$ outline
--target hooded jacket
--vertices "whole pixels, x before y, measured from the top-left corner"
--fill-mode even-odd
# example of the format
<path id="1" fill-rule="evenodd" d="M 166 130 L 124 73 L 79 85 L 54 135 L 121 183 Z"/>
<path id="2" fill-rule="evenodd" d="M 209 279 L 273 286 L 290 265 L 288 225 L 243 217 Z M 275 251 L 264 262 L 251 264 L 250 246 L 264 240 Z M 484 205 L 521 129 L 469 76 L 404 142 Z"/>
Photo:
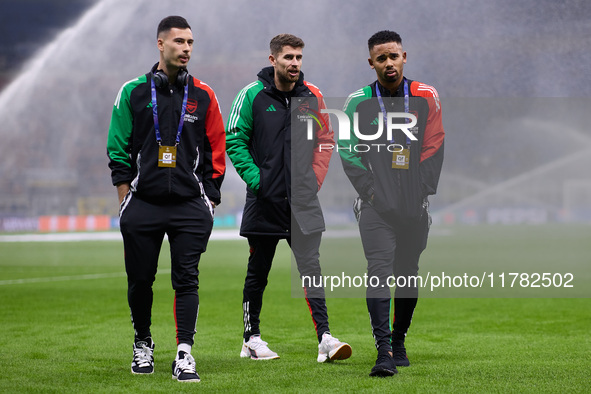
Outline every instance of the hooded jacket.
<path id="1" fill-rule="evenodd" d="M 441 104 L 436 91 L 433 87 L 419 82 L 405 79 L 409 87 L 409 112 L 417 116 L 417 123 L 412 132 L 418 141 L 408 140 L 402 130 L 394 129 L 392 136 L 394 140 L 388 140 L 385 126 L 381 137 L 375 140 L 367 141 L 358 138 L 353 129 L 355 113 L 357 113 L 359 132 L 364 135 L 376 134 L 379 122 L 384 122 L 380 116 L 381 110 L 376 94 L 376 89 L 380 89 L 386 112 L 405 113 L 403 82 L 396 92 L 390 92 L 380 85 L 377 81 L 351 94 L 345 104 L 344 110 L 351 122 L 350 140 L 339 140 L 339 152 L 345 172 L 363 201 L 371 203 L 378 212 L 412 220 L 420 218 L 423 212 L 427 196 L 436 193 L 443 161 L 444 131 L 442 123 Z M 410 160 L 408 169 L 393 168 L 394 151 L 399 150 L 401 146 L 407 149 L 410 145 Z M 404 124 L 404 119 L 396 121 Z"/>
<path id="2" fill-rule="evenodd" d="M 318 88 L 305 81 L 302 72 L 293 90 L 287 94 L 278 90 L 274 82 L 274 67 L 266 67 L 259 72 L 258 80 L 248 85 L 239 92 L 232 105 L 226 131 L 227 152 L 238 174 L 246 183 L 246 199 L 240 231 L 241 235 L 272 235 L 286 237 L 290 235 L 292 214 L 304 235 L 325 230 L 325 224 L 317 194 L 325 177 L 333 148 L 320 149 L 320 145 L 334 146 L 333 134 L 327 115 L 320 115 L 320 109 L 325 108 L 323 97 Z"/>

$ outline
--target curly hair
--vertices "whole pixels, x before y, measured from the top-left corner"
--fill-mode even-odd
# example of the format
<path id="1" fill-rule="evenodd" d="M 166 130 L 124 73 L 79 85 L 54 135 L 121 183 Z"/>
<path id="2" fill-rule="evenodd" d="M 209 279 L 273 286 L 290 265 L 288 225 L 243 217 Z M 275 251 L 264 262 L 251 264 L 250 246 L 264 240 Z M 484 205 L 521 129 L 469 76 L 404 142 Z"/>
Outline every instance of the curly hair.
<path id="1" fill-rule="evenodd" d="M 369 38 L 368 43 L 368 49 L 371 51 L 374 46 L 391 42 L 395 42 L 402 45 L 402 40 L 399 34 L 393 31 L 383 30 L 376 33 Z"/>

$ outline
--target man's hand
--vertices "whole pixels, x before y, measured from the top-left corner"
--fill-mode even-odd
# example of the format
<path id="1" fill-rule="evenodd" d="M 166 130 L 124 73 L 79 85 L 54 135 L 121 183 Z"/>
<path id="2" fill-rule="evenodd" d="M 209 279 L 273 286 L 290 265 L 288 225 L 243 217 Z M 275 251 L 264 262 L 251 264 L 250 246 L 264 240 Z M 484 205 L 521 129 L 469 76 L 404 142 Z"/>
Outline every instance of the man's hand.
<path id="1" fill-rule="evenodd" d="M 128 193 L 130 189 L 130 184 L 128 183 L 121 183 L 116 186 L 118 195 L 119 203 L 120 204 L 122 203 L 124 198 Z"/>

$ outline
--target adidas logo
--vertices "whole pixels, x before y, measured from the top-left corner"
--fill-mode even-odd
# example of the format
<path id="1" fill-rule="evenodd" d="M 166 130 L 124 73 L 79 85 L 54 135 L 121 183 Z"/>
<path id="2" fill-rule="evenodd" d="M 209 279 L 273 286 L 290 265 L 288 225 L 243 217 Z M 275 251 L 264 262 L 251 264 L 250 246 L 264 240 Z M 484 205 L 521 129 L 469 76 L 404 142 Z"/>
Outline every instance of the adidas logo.
<path id="1" fill-rule="evenodd" d="M 276 110 L 276 109 L 272 104 L 265 110 L 268 112 L 275 112 Z"/>
<path id="2" fill-rule="evenodd" d="M 377 117 L 369 124 L 374 125 L 378 125 L 379 123 L 379 118 Z"/>

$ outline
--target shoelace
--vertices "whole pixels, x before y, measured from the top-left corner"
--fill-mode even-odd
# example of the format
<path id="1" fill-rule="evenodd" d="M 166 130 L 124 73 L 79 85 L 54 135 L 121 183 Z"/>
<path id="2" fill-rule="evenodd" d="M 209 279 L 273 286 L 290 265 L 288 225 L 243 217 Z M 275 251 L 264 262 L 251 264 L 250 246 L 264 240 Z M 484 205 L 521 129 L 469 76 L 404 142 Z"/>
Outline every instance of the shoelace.
<path id="1" fill-rule="evenodd" d="M 134 351 L 134 359 L 136 363 L 137 366 L 142 367 L 150 366 L 152 363 L 152 356 L 153 352 L 151 348 L 147 346 L 144 345 L 139 348 L 135 348 Z"/>
<path id="2" fill-rule="evenodd" d="M 251 348 L 255 350 L 261 347 L 265 347 L 269 344 L 258 337 L 258 338 L 256 337 L 249 342 L 251 342 L 250 347 Z"/>
<path id="3" fill-rule="evenodd" d="M 184 358 L 182 359 L 177 360 L 176 364 L 176 368 L 184 373 L 189 373 L 194 374 L 196 373 L 195 364 L 194 358 L 189 354 L 185 354 Z"/>
<path id="4" fill-rule="evenodd" d="M 319 348 L 327 354 L 332 349 L 340 343 L 340 342 L 337 338 L 330 336 L 325 336 L 323 339 L 323 343 L 322 348 Z"/>

